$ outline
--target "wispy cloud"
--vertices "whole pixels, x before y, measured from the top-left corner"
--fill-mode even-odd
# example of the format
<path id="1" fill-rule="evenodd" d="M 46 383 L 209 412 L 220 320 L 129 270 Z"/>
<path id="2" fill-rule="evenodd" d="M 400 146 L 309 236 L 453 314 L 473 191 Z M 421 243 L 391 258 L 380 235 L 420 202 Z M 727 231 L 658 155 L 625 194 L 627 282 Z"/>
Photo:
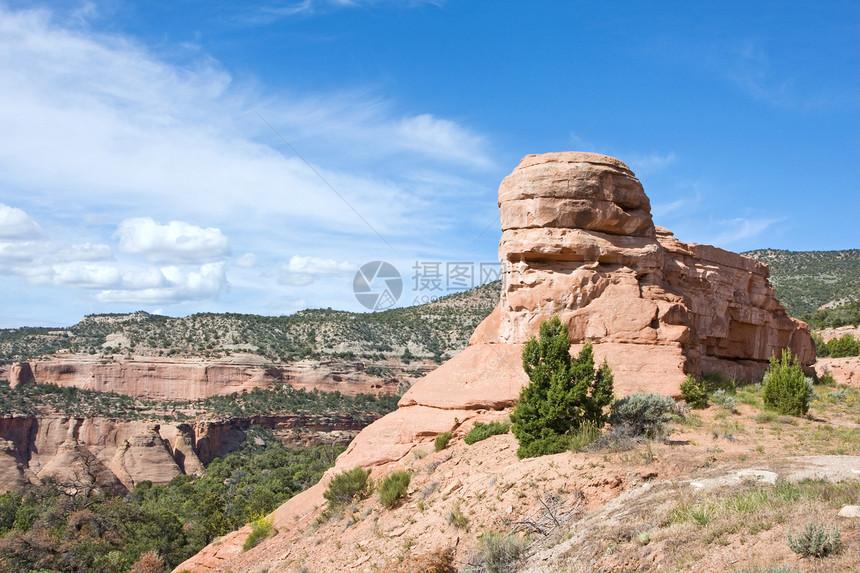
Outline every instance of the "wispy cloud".
<path id="1" fill-rule="evenodd" d="M 774 225 L 785 219 L 779 218 L 760 217 L 762 218 L 740 217 L 732 219 L 719 221 L 714 224 L 710 225 L 710 229 L 719 229 L 718 231 L 712 230 L 703 242 L 722 247 L 729 247 L 760 236 Z"/>
<path id="2" fill-rule="evenodd" d="M 736 46 L 734 52 L 730 54 L 727 69 L 728 78 L 752 96 L 776 106 L 787 106 L 795 103 L 795 98 L 792 92 L 793 83 L 791 79 L 779 77 L 773 69 L 769 55 L 759 43 L 751 40 L 747 40 Z"/>
<path id="3" fill-rule="evenodd" d="M 675 153 L 670 151 L 666 153 L 658 153 L 638 154 L 636 153 L 625 155 L 625 162 L 638 176 L 646 175 L 661 171 L 676 163 L 678 158 Z"/>
<path id="4" fill-rule="evenodd" d="M 493 168 L 488 139 L 460 122 L 431 113 L 402 113 L 395 103 L 363 88 L 312 94 L 281 91 L 278 95 L 262 94 L 253 82 L 239 82 L 205 53 L 190 65 L 180 66 L 161 58 L 130 37 L 90 33 L 85 20 L 93 14 L 86 9 L 72 22 L 57 19 L 49 10 L 13 11 L 0 6 L 0 156 L 0 187 L 5 191 L 0 216 L 0 269 L 33 283 L 89 291 L 97 302 L 170 304 L 183 300 L 211 300 L 228 291 L 229 273 L 243 286 L 262 280 L 275 287 L 285 281 L 312 281 L 326 268 L 319 261 L 367 260 L 379 248 L 388 249 L 345 202 L 355 207 L 385 239 L 403 249 L 426 243 L 420 233 L 438 236 L 458 213 L 446 213 L 437 200 L 442 192 L 466 198 L 478 188 L 469 177 Z M 278 272 L 285 244 L 308 257 L 307 269 Z M 258 111 L 303 153 L 325 182 L 277 138 L 254 112 Z M 272 296 L 305 299 L 289 291 Z M 347 201 L 342 202 L 325 183 L 329 182 Z M 233 247 L 247 254 L 233 261 Z M 46 205 L 63 205 L 63 211 L 52 211 Z"/>
<path id="5" fill-rule="evenodd" d="M 348 8 L 373 7 L 412 8 L 424 5 L 430 5 L 441 6 L 445 0 L 294 0 L 292 1 L 280 1 L 264 3 L 256 8 L 251 18 L 260 21 L 267 21 L 275 19 L 300 15 L 309 15 L 329 12 L 333 10 Z"/>

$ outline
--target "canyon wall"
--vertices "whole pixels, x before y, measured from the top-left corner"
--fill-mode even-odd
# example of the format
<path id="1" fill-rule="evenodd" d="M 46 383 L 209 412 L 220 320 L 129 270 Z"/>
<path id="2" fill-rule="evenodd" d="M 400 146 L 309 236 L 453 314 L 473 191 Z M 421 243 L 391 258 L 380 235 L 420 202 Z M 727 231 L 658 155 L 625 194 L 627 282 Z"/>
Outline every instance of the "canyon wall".
<path id="1" fill-rule="evenodd" d="M 110 359 L 78 354 L 56 355 L 12 365 L 0 371 L 12 387 L 31 381 L 98 391 L 109 391 L 159 401 L 177 401 L 194 400 L 248 390 L 269 387 L 276 383 L 285 383 L 297 389 L 316 389 L 329 392 L 338 391 L 346 395 L 396 393 L 400 382 L 406 375 L 382 377 L 367 374 L 363 362 L 305 360 L 288 363 L 274 363 L 254 354 L 236 354 L 226 357 L 209 359 L 203 358 L 181 359 L 125 355 Z M 420 362 L 410 365 L 411 369 L 431 371 L 437 364 Z M 398 361 L 393 361 L 389 369 L 400 372 L 404 368 Z"/>
<path id="2" fill-rule="evenodd" d="M 187 423 L 121 420 L 102 417 L 85 418 L 62 416 L 9 416 L 0 418 L 0 491 L 15 490 L 52 478 L 61 484 L 108 489 L 131 489 L 138 483 L 147 480 L 157 483 L 167 483 L 177 475 L 194 473 L 216 458 L 238 448 L 246 439 L 249 426 L 256 425 L 271 429 L 276 437 L 288 447 L 308 446 L 326 443 L 348 444 L 367 422 L 345 415 L 297 415 L 272 415 L 223 420 L 200 420 Z"/>

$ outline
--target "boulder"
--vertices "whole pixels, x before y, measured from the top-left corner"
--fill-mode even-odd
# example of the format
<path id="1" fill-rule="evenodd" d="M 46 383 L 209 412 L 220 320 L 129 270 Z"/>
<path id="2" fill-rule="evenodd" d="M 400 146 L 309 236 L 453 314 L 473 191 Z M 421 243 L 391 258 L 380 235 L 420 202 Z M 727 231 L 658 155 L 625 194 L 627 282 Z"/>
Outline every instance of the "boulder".
<path id="1" fill-rule="evenodd" d="M 10 388 L 15 388 L 21 385 L 33 382 L 34 378 L 33 372 L 31 366 L 28 362 L 24 362 L 20 363 L 15 363 L 10 367 L 8 378 Z"/>

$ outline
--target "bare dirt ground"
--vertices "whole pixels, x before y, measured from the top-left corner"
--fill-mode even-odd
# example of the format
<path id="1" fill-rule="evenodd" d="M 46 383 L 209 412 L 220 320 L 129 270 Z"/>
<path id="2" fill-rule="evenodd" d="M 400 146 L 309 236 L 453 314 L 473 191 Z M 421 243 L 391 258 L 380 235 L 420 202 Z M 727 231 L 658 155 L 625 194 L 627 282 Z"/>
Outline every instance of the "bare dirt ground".
<path id="1" fill-rule="evenodd" d="M 836 516 L 843 505 L 860 505 L 860 392 L 850 387 L 816 387 L 816 399 L 807 418 L 794 418 L 762 412 L 758 389 L 741 389 L 736 396 L 742 401 L 733 412 L 717 406 L 690 413 L 684 422 L 676 422 L 667 442 L 638 443 L 629 449 L 610 448 L 521 460 L 516 457 L 517 442 L 511 434 L 493 437 L 469 446 L 457 434 L 446 449 L 434 453 L 432 443 L 419 445 L 399 466 L 413 473 L 405 502 L 393 509 L 384 509 L 376 494 L 330 519 L 320 519 L 322 507 L 279 529 L 279 534 L 227 563 L 230 571 L 274 572 L 397 571 L 449 571 L 482 570 L 476 552 L 487 531 L 516 536 L 527 549 L 516 570 L 537 572 L 634 571 L 744 571 L 748 568 L 783 564 L 789 572 L 860 571 L 860 520 Z M 839 554 L 824 558 L 801 557 L 788 548 L 787 537 L 801 531 L 809 522 L 840 530 L 843 549 Z"/>

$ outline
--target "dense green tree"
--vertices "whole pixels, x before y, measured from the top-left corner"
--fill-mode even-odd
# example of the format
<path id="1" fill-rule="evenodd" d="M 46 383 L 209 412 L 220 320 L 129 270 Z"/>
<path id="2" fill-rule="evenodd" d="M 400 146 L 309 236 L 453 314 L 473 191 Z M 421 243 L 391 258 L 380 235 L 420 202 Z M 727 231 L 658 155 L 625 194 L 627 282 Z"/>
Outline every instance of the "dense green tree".
<path id="1" fill-rule="evenodd" d="M 775 410 L 781 414 L 798 416 L 805 415 L 808 410 L 812 395 L 811 381 L 807 381 L 800 364 L 788 349 L 784 349 L 779 360 L 774 354 L 770 359 L 770 363 L 763 381 L 763 400 L 766 408 Z"/>
<path id="2" fill-rule="evenodd" d="M 556 316 L 540 325 L 540 338 L 532 338 L 525 346 L 523 353 L 523 367 L 531 383 L 522 389 L 517 406 L 511 416 L 513 432 L 519 441 L 518 456 L 522 458 L 556 453 L 566 450 L 569 444 L 569 434 L 588 422 L 602 428 L 606 421 L 605 409 L 613 400 L 613 388 L 611 371 L 606 361 L 595 371 L 593 352 L 590 342 L 584 346 L 575 360 L 570 353 L 571 344 L 567 328 Z"/>

